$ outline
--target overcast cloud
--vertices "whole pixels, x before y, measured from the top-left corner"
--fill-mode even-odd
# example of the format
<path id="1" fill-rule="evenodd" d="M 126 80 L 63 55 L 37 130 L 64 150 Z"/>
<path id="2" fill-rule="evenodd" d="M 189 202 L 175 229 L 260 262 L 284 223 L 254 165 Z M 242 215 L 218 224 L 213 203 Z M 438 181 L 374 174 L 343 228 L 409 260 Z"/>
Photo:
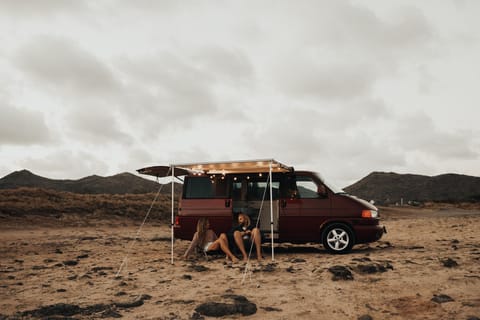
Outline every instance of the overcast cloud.
<path id="1" fill-rule="evenodd" d="M 375 170 L 432 175 L 450 172 L 480 176 L 480 130 L 477 123 L 479 118 L 480 48 L 480 3 L 474 0 L 454 1 L 213 1 L 84 1 L 44 0 L 20 1 L 0 1 L 0 177 L 24 168 L 50 178 L 74 179 L 94 174 L 105 176 L 153 165 L 185 162 L 273 158 L 297 168 L 318 171 L 343 188 Z"/>

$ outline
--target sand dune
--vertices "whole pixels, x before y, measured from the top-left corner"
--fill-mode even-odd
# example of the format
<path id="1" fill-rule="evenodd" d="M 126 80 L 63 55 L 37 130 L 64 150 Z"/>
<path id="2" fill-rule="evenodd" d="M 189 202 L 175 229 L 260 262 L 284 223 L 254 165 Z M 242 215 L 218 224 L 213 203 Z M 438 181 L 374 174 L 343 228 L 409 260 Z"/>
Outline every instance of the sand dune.
<path id="1" fill-rule="evenodd" d="M 122 317 L 126 319 L 200 319 L 231 312 L 226 318 L 274 319 L 477 319 L 480 315 L 480 211 L 449 208 L 430 209 L 383 209 L 383 222 L 389 231 L 382 241 L 368 245 L 356 246 L 349 255 L 332 255 L 316 245 L 295 246 L 284 244 L 276 246 L 275 260 L 271 261 L 271 249 L 266 245 L 263 252 L 267 258 L 262 264 L 253 259 L 247 264 L 230 264 L 221 256 L 206 258 L 201 256 L 189 261 L 179 259 L 190 242 L 176 240 L 174 252 L 174 265 L 170 259 L 170 231 L 167 226 L 156 222 L 147 222 L 135 241 L 140 222 L 125 220 L 107 221 L 41 217 L 13 218 L 1 217 L 0 227 L 0 319 L 41 318 L 49 317 L 82 319 Z"/>

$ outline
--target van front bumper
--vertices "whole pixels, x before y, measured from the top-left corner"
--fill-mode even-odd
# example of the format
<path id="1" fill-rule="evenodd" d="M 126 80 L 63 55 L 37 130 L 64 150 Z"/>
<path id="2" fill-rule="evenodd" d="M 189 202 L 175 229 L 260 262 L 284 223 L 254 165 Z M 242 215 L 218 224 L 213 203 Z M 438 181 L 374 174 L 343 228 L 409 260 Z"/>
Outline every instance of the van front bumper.
<path id="1" fill-rule="evenodd" d="M 386 233 L 387 233 L 386 227 L 382 225 L 358 225 L 353 229 L 355 229 L 356 239 L 355 243 L 357 244 L 374 242 L 380 240 L 382 236 Z"/>

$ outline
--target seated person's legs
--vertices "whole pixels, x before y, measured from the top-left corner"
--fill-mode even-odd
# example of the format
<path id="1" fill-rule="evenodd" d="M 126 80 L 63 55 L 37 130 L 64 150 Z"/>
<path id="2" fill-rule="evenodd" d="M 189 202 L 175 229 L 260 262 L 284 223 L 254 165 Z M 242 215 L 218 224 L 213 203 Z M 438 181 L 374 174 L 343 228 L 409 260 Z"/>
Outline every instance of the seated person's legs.
<path id="1" fill-rule="evenodd" d="M 232 253 L 229 248 L 228 245 L 228 241 L 226 235 L 227 234 L 222 233 L 219 238 L 210 244 L 206 250 L 207 251 L 214 251 L 220 249 L 226 254 L 228 258 L 230 258 L 233 262 L 237 262 L 238 260 Z"/>
<path id="2" fill-rule="evenodd" d="M 235 243 L 242 254 L 244 262 L 245 261 L 249 258 L 248 257 L 245 248 L 245 247 L 242 235 L 240 231 L 235 231 L 233 235 Z"/>

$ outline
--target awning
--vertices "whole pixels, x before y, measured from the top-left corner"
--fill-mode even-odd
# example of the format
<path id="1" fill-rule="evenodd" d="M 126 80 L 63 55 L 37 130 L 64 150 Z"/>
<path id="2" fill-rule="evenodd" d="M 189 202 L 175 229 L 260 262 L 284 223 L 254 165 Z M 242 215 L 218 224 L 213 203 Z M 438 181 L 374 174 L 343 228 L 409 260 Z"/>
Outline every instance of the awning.
<path id="1" fill-rule="evenodd" d="M 175 174 L 178 169 L 184 169 L 193 172 L 201 172 L 207 174 L 219 174 L 244 173 L 269 172 L 270 164 L 273 172 L 286 172 L 293 171 L 293 168 L 272 159 L 262 159 L 260 160 L 239 160 L 235 161 L 213 162 L 196 163 L 176 164 L 172 164 L 175 168 Z"/>

